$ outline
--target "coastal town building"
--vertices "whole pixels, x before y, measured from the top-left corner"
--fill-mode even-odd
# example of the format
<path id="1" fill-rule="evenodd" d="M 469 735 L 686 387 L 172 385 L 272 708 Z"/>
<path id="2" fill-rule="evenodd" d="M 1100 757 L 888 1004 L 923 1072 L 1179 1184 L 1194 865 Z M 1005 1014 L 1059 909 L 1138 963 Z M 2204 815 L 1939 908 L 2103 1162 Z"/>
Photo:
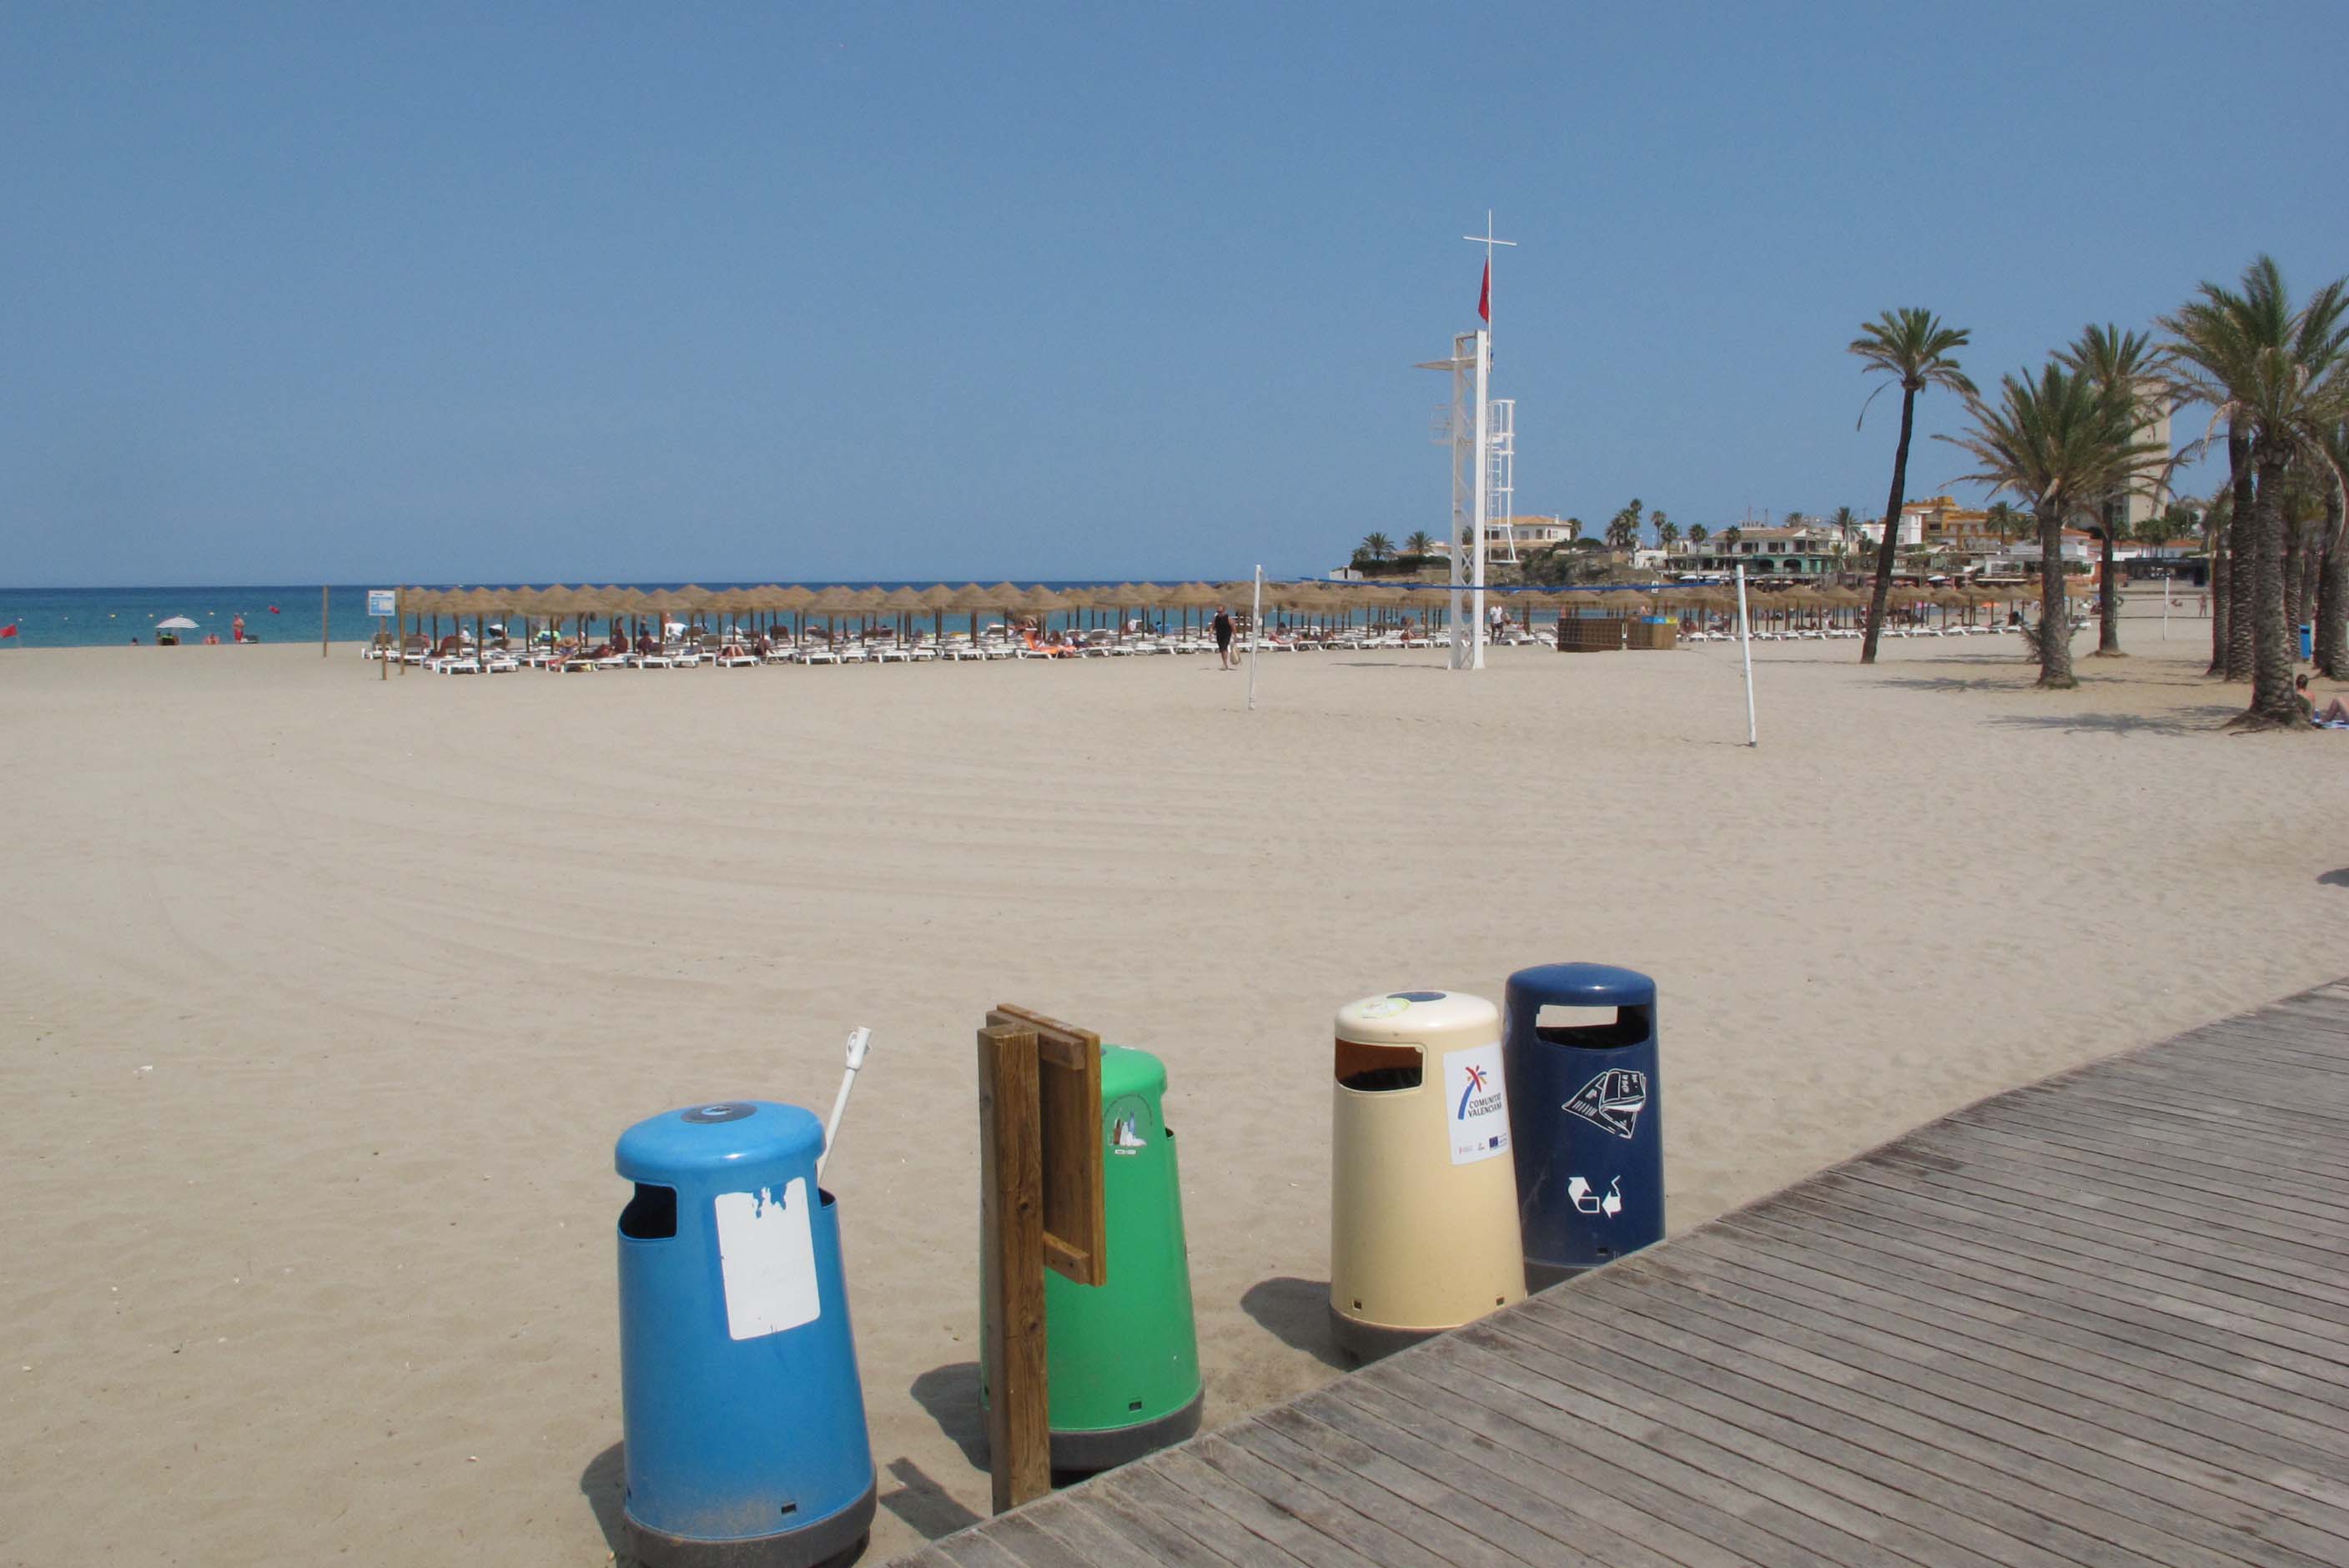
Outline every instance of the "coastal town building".
<path id="1" fill-rule="evenodd" d="M 1750 576 L 1789 578 L 1821 578 L 1840 569 L 1844 542 L 1835 529 L 1805 524 L 1790 527 L 1735 528 L 1714 532 L 1702 542 L 1681 539 L 1667 546 L 1668 569 L 1682 574 L 1714 574 L 1731 573 L 1742 565 Z"/>

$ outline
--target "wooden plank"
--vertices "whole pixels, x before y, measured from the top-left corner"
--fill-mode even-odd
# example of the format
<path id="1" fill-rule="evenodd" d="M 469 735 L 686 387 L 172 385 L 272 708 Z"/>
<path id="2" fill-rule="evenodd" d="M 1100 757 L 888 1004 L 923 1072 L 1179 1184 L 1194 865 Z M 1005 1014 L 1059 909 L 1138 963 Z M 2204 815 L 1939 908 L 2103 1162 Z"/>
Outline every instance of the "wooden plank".
<path id="1" fill-rule="evenodd" d="M 2183 1315 L 2219 1324 L 2239 1315 L 2261 1325 L 2261 1334 L 2334 1359 L 2342 1355 L 2337 1326 L 2307 1313 L 2308 1298 L 2243 1276 L 2195 1266 L 2148 1270 L 2143 1250 L 2112 1245 L 2095 1225 L 2049 1212 L 2021 1219 L 2002 1212 L 1999 1229 L 1980 1223 L 1981 1212 L 1887 1167 L 1847 1168 L 1803 1189 L 1793 1201 L 1863 1211 L 1889 1222 L 1981 1243 L 2075 1273 L 2077 1289 L 2098 1295 L 2141 1289 Z"/>
<path id="2" fill-rule="evenodd" d="M 1930 1387 L 1824 1359 L 1775 1331 L 1756 1335 L 1734 1306 L 1687 1294 L 1633 1293 L 1617 1315 L 1636 1332 L 1683 1346 L 1708 1366 L 1737 1368 L 1741 1376 L 1769 1389 L 1827 1406 L 1869 1434 L 1889 1430 L 1964 1475 L 1971 1465 L 2003 1478 L 1985 1487 L 1988 1495 L 2008 1495 L 2036 1511 L 2075 1522 L 2149 1561 L 2198 1568 L 2232 1539 L 2203 1511 L 2174 1511 L 2114 1479 L 2128 1472 L 2096 1449 L 2042 1436 L 1958 1402 L 1939 1399 Z"/>
<path id="3" fill-rule="evenodd" d="M 1435 1444 L 1339 1399 L 1306 1399 L 1262 1412 L 1260 1420 L 1302 1445 L 1323 1453 L 1423 1509 L 1447 1511 L 1459 1526 L 1520 1562 L 1569 1568 L 1600 1568 L 1600 1563 L 1569 1543 L 1577 1533 L 1567 1512 L 1495 1473 L 1462 1461 Z M 1644 1568 L 1672 1568 L 1668 1560 L 1642 1550 L 1630 1559 Z"/>
<path id="4" fill-rule="evenodd" d="M 1013 1516 L 1049 1533 L 1081 1563 L 1094 1568 L 1154 1568 L 1164 1560 L 1164 1553 L 1145 1547 L 1133 1530 L 1116 1527 L 1106 1506 L 1061 1492 L 1032 1504 Z"/>
<path id="5" fill-rule="evenodd" d="M 1851 1235 L 1856 1245 L 1909 1255 L 1929 1254 L 1937 1264 L 1981 1281 L 2004 1274 L 2015 1290 L 2061 1305 L 2064 1309 L 2128 1322 L 2162 1340 L 2217 1346 L 2234 1356 L 2323 1380 L 2349 1377 L 2333 1346 L 2319 1346 L 2312 1351 L 2282 1343 L 2275 1333 L 2244 1334 L 2238 1317 L 2222 1310 L 2207 1309 L 2170 1294 L 2176 1280 L 2109 1269 L 2094 1280 L 2077 1263 L 2051 1264 L 2013 1246 L 1961 1236 L 1952 1228 L 1923 1230 L 1872 1209 L 1863 1202 L 1816 1202 L 1807 1192 L 1787 1194 L 1768 1212 L 1806 1227 L 1837 1227 Z"/>
<path id="6" fill-rule="evenodd" d="M 2274 1491 L 2249 1485 L 2239 1476 L 2139 1449 L 2108 1431 L 2008 1398 L 1996 1388 L 1965 1383 L 1913 1365 L 1889 1364 L 1857 1352 L 1841 1336 L 1755 1315 L 1722 1294 L 1674 1293 L 1663 1306 L 1659 1292 L 1637 1293 L 1626 1308 L 1713 1336 L 1738 1357 L 1736 1365 L 1764 1368 L 1791 1387 L 1867 1396 L 1878 1418 L 1931 1438 L 1934 1422 L 1955 1428 L 1982 1441 L 1985 1451 L 2018 1455 L 2016 1491 L 2079 1497 L 2113 1514 L 2138 1521 L 2195 1548 L 2189 1560 L 2323 1563 L 2338 1554 L 2261 1542 L 2254 1532 L 2274 1530 Z"/>
<path id="7" fill-rule="evenodd" d="M 1231 1479 L 1235 1483 L 1312 1530 L 1319 1538 L 1337 1543 L 1385 1568 L 1444 1568 L 1436 1554 L 1322 1485 L 1303 1481 L 1283 1467 L 1276 1466 L 1232 1440 L 1229 1428 L 1188 1445 L 1193 1456 Z"/>
<path id="8" fill-rule="evenodd" d="M 1004 1004 L 988 1013 L 988 1027 L 1025 1031 L 1033 1037 L 1036 1054 L 1042 1180 L 1042 1225 L 1046 1264 L 1078 1284 L 1096 1287 L 1107 1282 L 1104 1152 L 1102 1125 L 1100 1037 L 1030 1009 Z"/>
<path id="9" fill-rule="evenodd" d="M 2096 1350 L 2085 1352 L 2028 1332 L 1982 1333 L 1961 1315 L 1902 1311 L 1889 1292 L 1826 1289 L 1806 1257 L 1792 1261 L 1777 1251 L 1750 1247 L 1725 1236 L 1717 1240 L 1713 1255 L 1727 1266 L 1725 1276 L 1802 1309 L 1832 1314 L 1939 1352 L 1992 1368 L 2012 1377 L 2016 1390 L 2037 1400 L 2047 1388 L 2072 1401 L 2091 1400 L 2126 1415 L 2141 1437 L 2170 1432 L 2190 1450 L 2196 1438 L 2209 1439 L 2287 1464 L 2323 1470 L 2349 1459 L 2349 1438 L 2313 1422 L 2295 1422 L 2278 1412 L 2264 1412 L 2265 1426 L 2241 1420 L 2242 1404 L 2200 1390 L 2189 1390 Z"/>
<path id="10" fill-rule="evenodd" d="M 1409 1547 L 1392 1560 L 1462 1568 L 1508 1568 L 1529 1561 L 1464 1529 L 1446 1515 L 1450 1499 L 1432 1500 L 1424 1480 L 1402 1467 L 1381 1463 L 1381 1457 L 1360 1444 L 1332 1443 L 1326 1433 L 1294 1416 L 1284 1422 L 1275 1411 L 1222 1430 L 1232 1445 L 1336 1501 L 1347 1511 L 1383 1527 Z"/>
<path id="11" fill-rule="evenodd" d="M 1632 1475 L 1712 1507 L 1752 1528 L 1740 1545 L 1758 1562 L 1806 1565 L 1826 1562 L 1853 1565 L 1885 1560 L 1865 1533 L 1855 1532 L 1856 1518 L 1836 1524 L 1747 1488 L 1745 1476 L 1723 1476 L 1723 1458 L 1697 1443 L 1682 1441 L 1657 1423 L 1621 1413 L 1556 1386 L 1463 1340 L 1457 1332 L 1445 1342 L 1444 1369 L 1449 1382 L 1484 1402 L 1588 1451 L 1610 1474 L 1626 1480 Z"/>
<path id="12" fill-rule="evenodd" d="M 1222 1468 L 1206 1463 L 1197 1450 L 1212 1439 L 1200 1439 L 1154 1457 L 1154 1470 L 1289 1557 L 1316 1568 L 1350 1568 L 1377 1563 L 1379 1560 L 1328 1535 L 1289 1509 L 1234 1480 Z"/>
<path id="13" fill-rule="evenodd" d="M 1127 1502 L 1163 1526 L 1197 1541 L 1225 1560 L 1243 1568 L 1260 1563 L 1282 1568 L 1299 1568 L 1299 1560 L 1171 1481 L 1154 1464 L 1131 1464 L 1092 1483 L 1114 1501 Z M 1185 1562 L 1195 1560 L 1185 1553 L 1172 1560 Z"/>
<path id="14" fill-rule="evenodd" d="M 1870 1247 L 1829 1222 L 1813 1219 L 1797 1227 L 1767 1213 L 1746 1212 L 1724 1220 L 1724 1231 L 1786 1254 L 1801 1253 L 1801 1265 L 1852 1292 L 1877 1290 L 1893 1309 L 1936 1323 L 1953 1313 L 2000 1331 L 2026 1333 L 2056 1343 L 2095 1351 L 2178 1384 L 2232 1398 L 2245 1389 L 2266 1387 L 2292 1398 L 2334 1408 L 2349 1425 L 2349 1384 L 2315 1379 L 2250 1361 L 2223 1336 L 2149 1331 L 2075 1296 L 2064 1301 L 2012 1288 L 2005 1280 L 1970 1275 L 1942 1265 L 1944 1260 L 1928 1252 L 1920 1258 L 1886 1247 Z"/>
<path id="15" fill-rule="evenodd" d="M 1845 1439 L 1816 1406 L 1801 1411 L 1807 1421 L 1783 1415 L 1785 1400 L 1754 1405 L 1721 1389 L 1713 1367 L 1696 1378 L 1684 1378 L 1659 1362 L 1652 1346 L 1631 1345 L 1610 1326 L 1602 1341 L 1611 1353 L 1593 1369 L 1617 1390 L 1635 1390 L 1654 1408 L 1672 1411 L 1675 1424 L 1716 1434 L 1716 1440 L 1754 1462 L 1801 1475 L 1821 1490 L 1868 1509 L 1918 1532 L 1910 1539 L 1929 1554 L 1956 1547 L 1999 1561 L 2050 1568 L 2095 1560 L 2075 1552 L 2061 1554 L 2033 1543 L 2045 1523 L 2016 1511 L 1993 1507 L 1933 1472 Z M 1590 1337 L 1550 1317 L 1516 1313 L 1490 1325 L 1495 1336 L 1515 1341 L 1541 1359 L 1527 1365 L 1577 1365 L 1590 1347 Z"/>
<path id="16" fill-rule="evenodd" d="M 1742 1517 L 1744 1499 L 1733 1497 L 1727 1509 L 1705 1495 L 1675 1490 L 1678 1467 L 1633 1468 L 1618 1462 L 1610 1443 L 1589 1444 L 1579 1423 L 1534 1401 L 1511 1397 L 1471 1376 L 1454 1376 L 1440 1363 L 1433 1368 L 1444 1382 L 1423 1381 L 1392 1362 L 1375 1367 L 1377 1393 L 1395 1395 L 1403 1408 L 1440 1413 L 1487 1439 L 1510 1460 L 1528 1485 L 1537 1485 L 1543 1470 L 1557 1471 L 1552 1495 L 1600 1525 L 1693 1564 L 1808 1564 L 1812 1560 L 1799 1548 L 1762 1530 Z M 1351 1398 L 1371 1398 L 1371 1373 L 1364 1373 L 1346 1391 Z M 1693 1541 L 1704 1548 L 1683 1556 L 1674 1544 Z"/>
<path id="17" fill-rule="evenodd" d="M 2040 1471 L 2008 1450 L 1963 1431 L 1815 1379 L 1770 1380 L 1767 1369 L 1696 1333 L 1634 1313 L 1614 1313 L 1607 1318 L 1610 1330 L 1637 1344 L 1638 1354 L 1619 1375 L 1669 1377 L 1692 1403 L 1743 1406 L 1762 1432 L 1774 1433 L 1789 1444 L 1825 1444 L 1831 1452 L 1853 1447 L 1929 1478 L 1921 1486 L 1928 1495 L 1941 1495 L 1934 1481 L 1949 1482 L 1951 1497 L 1992 1525 L 2021 1538 L 2036 1538 L 2076 1563 L 2104 1568 L 2157 1561 L 2193 1568 L 2208 1556 L 2167 1538 L 2139 1532 L 2127 1513 L 2106 1513 L 2078 1497 L 2063 1497 L 2053 1509 L 2033 1493 Z M 1547 1303 L 1512 1316 L 1510 1325 L 1545 1326 L 1561 1333 L 1584 1327 L 1583 1321 L 1562 1316 L 1563 1304 Z M 2167 1554 L 2158 1548 L 2165 1540 L 2175 1551 Z"/>
<path id="18" fill-rule="evenodd" d="M 1567 1336 L 1565 1345 L 1515 1315 L 1477 1324 L 1471 1336 L 1479 1346 L 1568 1387 L 1665 1424 L 1724 1457 L 1714 1472 L 1785 1501 L 1792 1508 L 1920 1563 L 1942 1563 L 1961 1551 L 2037 1568 L 2064 1568 L 2064 1561 L 2017 1538 L 1995 1532 L 1923 1496 L 1916 1476 L 1906 1477 L 1908 1491 L 1865 1472 L 1881 1465 L 1838 1462 L 1860 1458 L 1857 1449 L 1833 1454 L 1823 1440 L 1789 1446 L 1718 1411 L 1690 1402 L 1676 1389 L 1659 1393 L 1646 1378 L 1630 1377 L 1616 1336 Z M 1592 1357 L 1593 1337 L 1612 1354 Z"/>
<path id="19" fill-rule="evenodd" d="M 1594 1491 L 1568 1484 L 1562 1474 L 1525 1462 L 1485 1433 L 1379 1388 L 1366 1378 L 1345 1379 L 1302 1407 L 1313 1417 L 1346 1430 L 1372 1432 L 1382 1449 L 1435 1480 L 1474 1497 L 1560 1544 L 1551 1560 L 1564 1565 L 1605 1564 L 1609 1568 L 1722 1568 L 1744 1561 L 1706 1541 Z M 1589 1557 L 1575 1544 L 1603 1542 L 1603 1557 Z M 1671 1552 L 1648 1543 L 1659 1538 Z"/>
<path id="20" fill-rule="evenodd" d="M 1893 1398 L 1927 1398 L 1988 1418 L 1988 1429 L 2005 1442 L 2044 1454 L 2137 1493 L 2139 1511 L 2158 1515 L 2170 1532 L 2215 1545 L 2234 1538 L 2230 1531 L 2212 1533 L 2197 1523 L 2195 1516 L 2226 1519 L 2246 1528 L 2256 1522 L 2298 1562 L 2326 1563 L 2349 1546 L 2349 1537 L 2321 1542 L 2273 1516 L 2281 1502 L 2221 1450 L 2182 1453 L 2162 1442 L 2147 1440 L 2094 1401 L 2060 1401 L 2002 1377 L 1996 1370 L 1874 1332 L 1850 1321 L 1836 1322 L 1744 1287 L 1708 1270 L 1712 1287 L 1693 1309 L 1731 1318 L 1754 1333 L 1751 1348 L 1775 1357 L 1782 1347 L 1806 1352 L 1806 1365 L 1843 1378 L 1867 1377 Z"/>
<path id="21" fill-rule="evenodd" d="M 992 1025 L 978 1032 L 982 1247 L 990 1297 L 985 1335 L 990 1381 L 987 1417 L 993 1509 L 999 1514 L 1050 1491 L 1043 1263 L 1040 1151 L 1036 1087 L 1037 1058 L 1033 1036 L 1023 1029 Z"/>

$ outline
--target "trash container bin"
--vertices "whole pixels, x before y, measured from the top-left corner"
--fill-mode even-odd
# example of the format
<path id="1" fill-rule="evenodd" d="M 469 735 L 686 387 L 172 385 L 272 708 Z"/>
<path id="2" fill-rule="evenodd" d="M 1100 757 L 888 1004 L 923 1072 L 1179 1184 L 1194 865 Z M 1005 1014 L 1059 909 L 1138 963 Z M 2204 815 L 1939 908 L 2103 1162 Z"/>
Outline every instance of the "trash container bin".
<path id="1" fill-rule="evenodd" d="M 1664 1233 L 1663 1160 L 1660 1120 L 1655 983 L 1646 975 L 1610 965 L 1571 962 L 1529 968 L 1512 975 L 1506 986 L 1506 1058 L 1525 1263 L 1529 1288 L 1539 1289 L 1661 1239 Z M 1546 1006 L 1614 1010 L 1614 1018 L 1544 1026 L 1539 1016 Z"/>
<path id="2" fill-rule="evenodd" d="M 1188 1437 L 1198 1429 L 1204 1405 L 1174 1139 L 1162 1110 L 1167 1074 L 1159 1057 L 1137 1048 L 1102 1047 L 1102 1089 L 1107 1278 L 1100 1286 L 1086 1286 L 1048 1269 L 1045 1288 L 1050 1464 L 1055 1470 L 1091 1471 L 1109 1469 Z M 986 1364 L 987 1261 L 982 1253 L 981 1404 L 991 1398 L 991 1368 Z"/>
<path id="3" fill-rule="evenodd" d="M 629 1128 L 616 1147 L 616 1171 L 636 1185 L 618 1223 L 621 1370 L 628 1549 L 648 1564 L 809 1568 L 854 1547 L 865 1535 L 874 1511 L 875 1480 L 844 1291 L 836 1205 L 816 1183 L 823 1126 L 808 1109 L 762 1101 L 727 1101 L 671 1111 Z"/>
<path id="4" fill-rule="evenodd" d="M 1368 997 L 1340 1009 L 1335 1021 L 1330 1312 L 1337 1344 L 1361 1358 L 1373 1357 L 1480 1316 L 1524 1295 L 1499 1013 L 1485 997 L 1419 989 Z"/>
<path id="5" fill-rule="evenodd" d="M 2308 623 L 2298 624 L 2299 657 L 2302 662 L 2313 661 L 2313 624 Z"/>

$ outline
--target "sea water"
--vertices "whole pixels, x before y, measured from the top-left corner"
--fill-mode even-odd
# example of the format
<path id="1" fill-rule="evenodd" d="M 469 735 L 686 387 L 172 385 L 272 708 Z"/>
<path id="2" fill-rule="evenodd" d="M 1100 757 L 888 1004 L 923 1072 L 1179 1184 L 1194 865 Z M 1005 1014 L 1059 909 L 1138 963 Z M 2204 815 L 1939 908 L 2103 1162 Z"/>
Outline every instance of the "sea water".
<path id="1" fill-rule="evenodd" d="M 0 654 L 15 648 L 156 644 L 158 623 L 177 616 L 195 621 L 197 630 L 178 632 L 182 644 L 201 644 L 209 634 L 228 644 L 235 617 L 243 614 L 247 637 L 268 643 L 318 644 L 321 631 L 321 586 L 311 584 L 36 589 L 0 588 L 0 627 L 17 624 L 17 636 L 0 640 Z M 335 642 L 364 642 L 378 627 L 367 615 L 367 594 L 371 585 L 336 585 L 328 590 L 327 629 Z M 896 583 L 807 583 L 808 588 L 927 588 L 929 582 Z M 1114 586 L 1111 583 L 1064 581 L 1041 584 L 1056 589 Z M 968 613 L 947 612 L 944 621 L 950 631 L 968 624 Z M 684 587 L 684 583 L 629 584 L 646 592 Z M 1064 628 L 1079 617 L 1061 614 L 1051 618 L 1052 628 Z M 1172 610 L 1150 614 L 1173 624 L 1183 617 Z M 758 584 L 700 583 L 711 591 Z M 980 612 L 981 624 L 1000 619 L 1000 614 Z M 929 624 L 925 612 L 916 616 L 917 625 Z"/>

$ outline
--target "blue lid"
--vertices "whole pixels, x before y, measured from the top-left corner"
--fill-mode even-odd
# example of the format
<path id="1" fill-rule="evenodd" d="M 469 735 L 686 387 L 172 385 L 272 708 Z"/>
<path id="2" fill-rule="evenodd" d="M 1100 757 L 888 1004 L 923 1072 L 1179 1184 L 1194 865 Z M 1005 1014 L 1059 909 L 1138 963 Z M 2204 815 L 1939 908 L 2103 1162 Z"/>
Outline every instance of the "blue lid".
<path id="1" fill-rule="evenodd" d="M 622 1135 L 616 1148 L 615 1163 L 620 1175 L 631 1180 L 667 1183 L 681 1173 L 713 1172 L 747 1162 L 803 1161 L 812 1163 L 823 1150 L 823 1123 L 812 1112 L 796 1106 L 755 1100 L 709 1101 L 664 1113 L 636 1124 Z"/>
<path id="2" fill-rule="evenodd" d="M 1506 984 L 1506 997 L 1513 1006 L 1520 1004 L 1605 1006 L 1652 1006 L 1657 992 L 1652 977 L 1616 965 L 1585 963 L 1562 963 L 1532 967 L 1512 974 Z"/>

